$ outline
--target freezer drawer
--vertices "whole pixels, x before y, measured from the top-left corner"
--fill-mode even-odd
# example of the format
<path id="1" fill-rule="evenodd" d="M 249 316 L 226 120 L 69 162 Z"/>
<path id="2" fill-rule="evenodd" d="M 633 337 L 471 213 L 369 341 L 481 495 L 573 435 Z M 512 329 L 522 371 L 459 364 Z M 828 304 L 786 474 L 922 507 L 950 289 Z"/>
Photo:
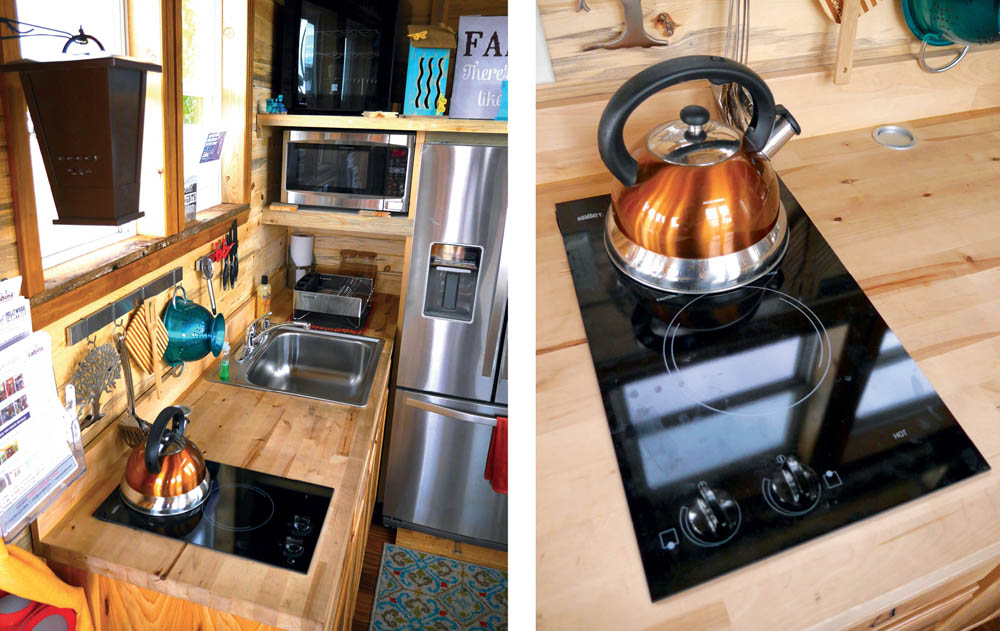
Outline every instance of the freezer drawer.
<path id="1" fill-rule="evenodd" d="M 495 417 L 506 415 L 506 407 L 482 404 L 413 392 L 397 388 L 395 401 L 383 511 L 387 525 L 412 529 L 497 548 L 507 548 L 507 495 L 495 493 L 483 476 Z"/>

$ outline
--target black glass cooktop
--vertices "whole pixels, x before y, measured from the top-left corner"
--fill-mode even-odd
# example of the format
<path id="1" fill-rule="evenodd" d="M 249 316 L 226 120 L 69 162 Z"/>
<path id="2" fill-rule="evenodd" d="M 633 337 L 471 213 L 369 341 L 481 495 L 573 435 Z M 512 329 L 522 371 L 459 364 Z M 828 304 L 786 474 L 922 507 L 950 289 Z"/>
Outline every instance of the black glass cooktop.
<path id="1" fill-rule="evenodd" d="M 776 270 L 752 285 L 719 295 L 682 296 L 649 290 L 624 277 L 609 260 L 603 242 L 604 216 L 611 198 L 603 196 L 557 204 L 557 213 L 651 596 L 656 600 L 989 469 L 938 395 L 783 184 L 781 197 L 789 217 L 790 247 Z"/>
<path id="2" fill-rule="evenodd" d="M 155 533 L 219 551 L 303 573 L 307 573 L 334 490 L 327 487 L 283 478 L 209 461 L 207 467 L 212 476 L 210 495 L 203 506 L 190 514 L 171 517 L 151 517 L 132 510 L 123 501 L 117 487 L 93 514 L 97 519 Z"/>

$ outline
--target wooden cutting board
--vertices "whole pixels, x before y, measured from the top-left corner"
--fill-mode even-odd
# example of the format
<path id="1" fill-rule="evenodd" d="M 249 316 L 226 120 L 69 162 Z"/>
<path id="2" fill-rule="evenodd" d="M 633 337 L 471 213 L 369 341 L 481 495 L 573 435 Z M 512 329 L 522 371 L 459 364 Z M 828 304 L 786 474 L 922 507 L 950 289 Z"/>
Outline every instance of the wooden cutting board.
<path id="1" fill-rule="evenodd" d="M 129 355 L 138 367 L 144 372 L 148 374 L 153 372 L 153 367 L 157 365 L 165 352 L 168 341 L 168 334 L 161 320 L 156 317 L 155 322 L 156 353 L 155 357 L 151 355 L 152 346 L 144 312 L 146 306 L 141 304 L 138 309 L 134 311 L 125 331 L 125 342 Z"/>
<path id="2" fill-rule="evenodd" d="M 841 17 L 843 10 L 843 0 L 818 0 L 819 4 L 821 8 L 828 18 L 839 24 L 841 21 Z M 862 15 L 878 4 L 878 0 L 860 0 L 861 13 Z M 885 0 L 880 1 L 885 2 Z"/>

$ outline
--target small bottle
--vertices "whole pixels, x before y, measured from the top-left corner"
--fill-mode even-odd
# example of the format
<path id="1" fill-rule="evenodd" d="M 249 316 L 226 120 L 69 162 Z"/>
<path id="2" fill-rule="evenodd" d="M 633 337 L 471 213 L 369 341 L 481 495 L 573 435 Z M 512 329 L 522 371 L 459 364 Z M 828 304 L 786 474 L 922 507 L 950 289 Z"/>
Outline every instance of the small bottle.
<path id="1" fill-rule="evenodd" d="M 225 341 L 222 348 L 221 355 L 221 362 L 219 376 L 220 381 L 228 381 L 230 377 L 230 346 L 228 341 Z"/>
<path id="2" fill-rule="evenodd" d="M 261 276 L 261 283 L 258 285 L 255 305 L 256 317 L 260 317 L 270 312 L 271 292 L 271 287 L 269 284 L 267 275 Z"/>

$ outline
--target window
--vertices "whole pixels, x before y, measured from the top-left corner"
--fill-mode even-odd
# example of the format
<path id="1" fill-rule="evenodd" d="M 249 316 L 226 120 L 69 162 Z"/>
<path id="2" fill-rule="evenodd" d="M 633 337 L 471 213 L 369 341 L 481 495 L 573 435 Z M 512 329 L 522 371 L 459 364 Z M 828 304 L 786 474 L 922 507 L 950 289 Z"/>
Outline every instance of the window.
<path id="1" fill-rule="evenodd" d="M 185 223 L 195 220 L 196 212 L 218 205 L 222 200 L 222 174 L 221 145 L 226 141 L 222 118 L 222 0 L 182 0 L 182 96 L 183 118 L 183 156 Z"/>
<path id="2" fill-rule="evenodd" d="M 43 270 L 135 235 L 137 231 L 135 221 L 121 226 L 77 226 L 52 224 L 57 215 L 49 183 L 31 119 L 28 115 L 27 122 L 30 144 L 30 154 Z M 100 41 L 108 53 L 125 54 L 127 47 L 126 13 L 121 0 L 96 0 L 82 4 L 77 0 L 17 0 L 18 19 L 23 22 L 42 25 L 74 33 L 81 27 Z M 54 60 L 66 57 L 62 53 L 63 39 L 46 35 L 32 36 L 19 39 L 22 57 L 38 60 Z M 66 53 L 83 52 L 84 46 L 74 43 Z M 97 45 L 90 42 L 86 49 L 99 52 Z"/>
<path id="3" fill-rule="evenodd" d="M 161 66 L 161 72 L 147 73 L 139 208 L 146 216 L 121 227 L 53 225 L 56 214 L 48 181 L 21 89 L 14 83 L 9 91 L 8 158 L 28 184 L 12 181 L 12 186 L 22 186 L 23 195 L 14 195 L 14 230 L 24 293 L 41 303 L 58 298 L 60 304 L 46 315 L 59 318 L 73 303 L 73 296 L 98 281 L 110 288 L 139 269 L 130 267 L 148 255 L 168 251 L 182 253 L 186 243 L 199 240 L 202 230 L 218 231 L 223 221 L 238 217 L 245 221 L 250 198 L 250 149 L 253 0 L 190 0 L 154 2 L 139 0 L 14 0 L 1 15 L 22 22 L 22 37 L 1 43 L 0 56 L 5 62 L 24 57 L 40 60 L 63 60 L 64 35 L 23 32 L 29 23 L 73 33 L 80 29 L 101 41 L 107 54 L 126 55 Z M 184 175 L 194 175 L 198 190 L 197 209 L 211 209 L 192 221 L 184 215 Z M 73 43 L 67 53 L 84 53 L 84 45 Z M 71 280 L 75 285 L 63 292 L 56 291 Z M 95 55 L 101 53 L 95 44 L 89 44 Z"/>

